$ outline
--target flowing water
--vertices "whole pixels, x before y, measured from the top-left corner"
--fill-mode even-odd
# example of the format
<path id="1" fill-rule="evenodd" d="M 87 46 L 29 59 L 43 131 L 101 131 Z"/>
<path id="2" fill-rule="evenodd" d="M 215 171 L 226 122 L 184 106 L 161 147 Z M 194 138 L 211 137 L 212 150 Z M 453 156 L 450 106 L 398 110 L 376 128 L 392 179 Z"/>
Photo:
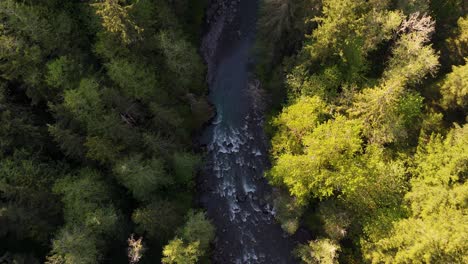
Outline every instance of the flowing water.
<path id="1" fill-rule="evenodd" d="M 257 0 L 213 0 L 207 13 L 208 29 L 202 44 L 202 51 L 208 67 L 208 82 L 210 89 L 210 100 L 216 108 L 217 115 L 202 137 L 201 143 L 207 147 L 208 158 L 200 180 L 201 201 L 217 229 L 217 234 L 213 259 L 213 263 L 295 263 L 291 256 L 293 243 L 284 233 L 274 219 L 274 211 L 269 196 L 271 190 L 263 176 L 264 171 L 268 165 L 266 140 L 262 127 L 263 119 L 261 94 L 258 84 L 249 73 L 252 69 L 251 50 L 254 42 L 258 4 Z"/>

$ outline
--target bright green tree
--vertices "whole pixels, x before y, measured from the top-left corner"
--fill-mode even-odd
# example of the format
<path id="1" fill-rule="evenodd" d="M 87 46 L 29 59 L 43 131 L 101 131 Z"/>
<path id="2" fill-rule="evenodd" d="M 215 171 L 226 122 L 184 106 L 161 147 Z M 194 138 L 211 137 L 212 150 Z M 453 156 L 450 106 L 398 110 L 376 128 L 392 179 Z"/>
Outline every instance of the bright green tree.
<path id="1" fill-rule="evenodd" d="M 438 60 L 438 56 L 433 48 L 431 44 L 427 44 L 430 40 L 431 35 L 435 29 L 435 23 L 430 16 L 421 16 L 417 13 L 411 15 L 404 21 L 400 27 L 399 32 L 404 32 L 396 43 L 392 51 L 392 55 L 385 70 L 383 80 L 385 82 L 396 82 L 403 86 L 415 84 L 420 82 L 429 74 L 435 75 L 439 65 Z"/>
<path id="2" fill-rule="evenodd" d="M 162 259 L 162 264 L 193 264 L 197 263 L 202 254 L 199 248 L 199 242 L 197 241 L 189 243 L 184 243 L 184 241 L 178 238 L 174 238 L 176 239 L 170 241 L 169 244 L 164 247 L 163 252 L 164 257 Z"/>
<path id="3" fill-rule="evenodd" d="M 334 120 L 330 120 L 318 126 L 312 132 L 305 135 L 303 141 L 305 148 L 303 154 L 292 154 L 288 153 L 281 155 L 276 159 L 272 168 L 268 174 L 273 183 L 284 184 L 292 195 L 298 198 L 300 203 L 306 202 L 308 198 L 315 197 L 321 198 L 333 196 L 338 192 L 344 194 L 353 191 L 363 179 L 358 173 L 359 169 L 354 160 L 354 156 L 360 154 L 362 150 L 361 127 L 359 120 L 349 120 L 342 116 L 337 116 Z"/>
<path id="4" fill-rule="evenodd" d="M 468 62 L 464 66 L 452 66 L 452 72 L 447 75 L 446 78 L 441 86 L 442 101 L 442 105 L 446 108 L 461 108 L 466 112 L 464 113 L 468 112 Z"/>
<path id="5" fill-rule="evenodd" d="M 363 130 L 365 136 L 373 143 L 381 144 L 400 141 L 408 138 L 409 130 L 417 124 L 418 119 L 422 113 L 423 99 L 419 94 L 405 91 L 404 88 L 395 83 L 386 83 L 384 85 L 369 89 L 365 89 L 355 97 L 355 101 L 352 107 L 348 111 L 351 117 L 363 120 L 364 129 Z"/>
<path id="6" fill-rule="evenodd" d="M 406 263 L 410 262 L 419 263 L 465 263 L 468 259 L 468 244 L 466 240 L 468 233 L 468 209 L 466 201 L 468 196 L 468 187 L 465 177 L 467 172 L 468 152 L 468 137 L 467 126 L 462 127 L 455 127 L 444 139 L 439 135 L 432 135 L 429 142 L 421 141 L 415 156 L 413 173 L 415 178 L 411 181 L 411 190 L 405 197 L 411 212 L 408 218 L 395 222 L 389 234 L 380 238 L 368 247 L 365 256 L 374 263 Z"/>
<path id="7" fill-rule="evenodd" d="M 144 30 L 134 23 L 129 14 L 129 12 L 132 8 L 132 5 L 123 5 L 127 1 L 115 0 L 104 0 L 101 2 L 95 3 L 91 5 L 96 8 L 96 14 L 101 17 L 102 21 L 102 26 L 109 32 L 117 35 L 121 39 L 124 44 L 129 44 L 137 40 L 139 38 L 139 34 Z"/>
<path id="8" fill-rule="evenodd" d="M 468 16 L 460 17 L 457 22 L 458 26 L 455 30 L 455 36 L 447 39 L 447 43 L 449 48 L 451 52 L 450 55 L 454 61 L 458 64 L 463 64 L 464 60 L 468 55 Z"/>
<path id="9" fill-rule="evenodd" d="M 317 96 L 312 97 L 304 97 L 300 98 L 294 103 L 289 106 L 284 108 L 281 114 L 273 120 L 273 124 L 277 130 L 272 140 L 272 152 L 275 158 L 284 153 L 297 154 L 301 154 L 304 148 L 303 143 L 304 137 L 311 132 L 321 123 L 326 120 L 326 104 Z"/>
<path id="10" fill-rule="evenodd" d="M 180 228 L 177 232 L 178 235 L 165 246 L 163 250 L 163 257 L 162 262 L 169 264 L 189 264 L 196 263 L 200 257 L 206 254 L 209 248 L 209 244 L 214 238 L 215 230 L 210 221 L 206 219 L 205 213 L 201 212 L 190 212 L 187 216 L 187 220 L 184 226 Z"/>
<path id="11" fill-rule="evenodd" d="M 338 264 L 338 253 L 340 250 L 340 246 L 335 242 L 329 239 L 318 239 L 314 241 L 310 241 L 308 245 L 301 245 L 296 248 L 295 252 L 296 256 L 300 258 L 303 263 L 310 264 Z"/>

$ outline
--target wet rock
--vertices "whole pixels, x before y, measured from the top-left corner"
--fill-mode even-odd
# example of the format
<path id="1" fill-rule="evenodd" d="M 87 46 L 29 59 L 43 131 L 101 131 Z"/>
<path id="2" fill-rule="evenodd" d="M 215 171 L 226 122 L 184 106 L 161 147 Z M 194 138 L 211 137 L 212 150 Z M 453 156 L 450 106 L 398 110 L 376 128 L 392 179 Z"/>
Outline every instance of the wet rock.
<path id="1" fill-rule="evenodd" d="M 244 194 L 237 194 L 236 198 L 237 200 L 237 201 L 241 202 L 245 202 L 247 198 L 248 197 Z"/>

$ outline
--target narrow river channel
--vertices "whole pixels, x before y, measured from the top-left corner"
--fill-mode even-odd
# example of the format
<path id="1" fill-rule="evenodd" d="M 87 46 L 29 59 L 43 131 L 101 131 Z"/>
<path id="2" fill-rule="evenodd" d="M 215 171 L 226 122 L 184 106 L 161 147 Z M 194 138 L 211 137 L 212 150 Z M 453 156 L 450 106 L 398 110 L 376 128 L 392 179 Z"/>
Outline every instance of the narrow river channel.
<path id="1" fill-rule="evenodd" d="M 274 211 L 269 197 L 271 190 L 263 176 L 268 164 L 266 139 L 262 128 L 263 115 L 258 84 L 251 75 L 253 61 L 250 56 L 254 43 L 258 5 L 258 0 L 213 0 L 207 12 L 208 27 L 202 43 L 202 52 L 208 67 L 208 82 L 210 89 L 209 97 L 217 112 L 217 116 L 203 134 L 201 143 L 207 147 L 208 155 L 200 181 L 201 201 L 217 228 L 217 234 L 213 259 L 213 263 L 270 263 L 274 264 L 295 263 L 291 255 L 293 243 L 284 233 L 274 219 Z"/>

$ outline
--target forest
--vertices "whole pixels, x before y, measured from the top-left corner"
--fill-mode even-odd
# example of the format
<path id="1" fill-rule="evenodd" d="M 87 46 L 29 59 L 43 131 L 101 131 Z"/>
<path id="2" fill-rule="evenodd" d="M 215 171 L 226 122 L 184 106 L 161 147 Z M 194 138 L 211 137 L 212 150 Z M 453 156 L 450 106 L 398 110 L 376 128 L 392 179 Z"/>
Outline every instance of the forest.
<path id="1" fill-rule="evenodd" d="M 161 258 L 163 247 L 167 244 L 164 263 L 179 263 L 175 254 L 190 254 L 193 259 L 204 256 L 214 229 L 201 211 L 191 210 L 195 172 L 201 158 L 193 152 L 191 134 L 210 118 L 211 110 L 205 98 L 204 65 L 197 49 L 204 7 L 202 2 L 150 0 L 128 1 L 28 0 L 24 1 L 2 0 L 0 4 L 0 204 L 0 263 L 128 263 L 125 249 L 128 244 L 131 263 L 139 262 L 143 253 L 149 260 Z"/>
<path id="2" fill-rule="evenodd" d="M 216 227 L 197 202 L 197 176 L 204 162 L 204 153 L 196 144 L 196 137 L 217 113 L 208 99 L 207 70 L 199 49 L 206 24 L 204 17 L 208 5 L 214 0 L 0 0 L 0 263 L 31 264 L 163 263 L 168 264 L 211 263 L 210 256 L 215 250 Z M 273 188 L 275 217 L 283 230 L 292 237 L 300 231 L 311 235 L 308 243 L 298 243 L 292 253 L 299 263 L 468 263 L 468 38 L 468 3 L 463 0 L 259 0 L 256 47 L 250 52 L 255 59 L 255 75 L 260 80 L 267 106 L 265 131 L 269 140 L 269 159 L 272 165 L 264 175 Z"/>
<path id="3" fill-rule="evenodd" d="M 257 71 L 268 91 L 272 107 L 268 129 L 271 139 L 270 156 L 274 165 L 266 175 L 271 183 L 277 187 L 276 206 L 278 210 L 277 217 L 284 230 L 293 235 L 300 227 L 311 230 L 315 238 L 308 243 L 298 246 L 294 254 L 305 263 L 468 263 L 468 128 L 466 124 L 468 107 L 468 29 L 467 2 L 455 0 L 322 0 L 263 0 L 259 23 L 258 60 Z"/>

